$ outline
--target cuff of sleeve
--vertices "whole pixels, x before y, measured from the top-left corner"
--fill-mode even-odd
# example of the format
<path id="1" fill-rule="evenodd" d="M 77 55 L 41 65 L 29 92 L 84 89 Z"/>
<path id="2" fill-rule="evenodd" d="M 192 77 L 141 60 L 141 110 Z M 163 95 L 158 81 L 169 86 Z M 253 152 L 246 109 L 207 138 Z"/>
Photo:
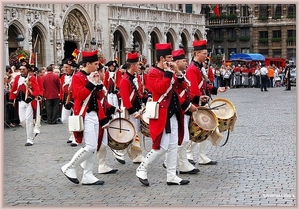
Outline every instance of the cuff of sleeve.
<path id="1" fill-rule="evenodd" d="M 106 116 L 104 119 L 100 120 L 100 124 L 102 128 L 103 127 L 109 123 L 109 120 Z"/>
<path id="2" fill-rule="evenodd" d="M 193 104 L 199 104 L 200 98 L 200 96 L 194 96 L 193 100 L 192 101 Z"/>
<path id="3" fill-rule="evenodd" d="M 131 115 L 136 112 L 134 108 L 132 107 L 128 109 L 129 116 L 130 115 Z"/>
<path id="4" fill-rule="evenodd" d="M 92 91 L 95 87 L 95 85 L 91 82 L 89 81 L 86 85 L 85 87 L 89 90 Z"/>
<path id="5" fill-rule="evenodd" d="M 165 71 L 165 72 L 164 76 L 168 78 L 172 79 L 173 75 L 173 72 L 169 71 Z"/>
<path id="6" fill-rule="evenodd" d="M 192 104 L 190 102 L 188 106 L 188 107 L 184 109 L 185 112 L 189 111 L 190 108 Z M 187 103 L 188 103 L 188 102 L 187 101 Z"/>
<path id="7" fill-rule="evenodd" d="M 181 108 L 185 111 L 190 108 L 191 104 L 190 102 L 186 100 L 187 101 L 185 101 L 181 104 Z"/>

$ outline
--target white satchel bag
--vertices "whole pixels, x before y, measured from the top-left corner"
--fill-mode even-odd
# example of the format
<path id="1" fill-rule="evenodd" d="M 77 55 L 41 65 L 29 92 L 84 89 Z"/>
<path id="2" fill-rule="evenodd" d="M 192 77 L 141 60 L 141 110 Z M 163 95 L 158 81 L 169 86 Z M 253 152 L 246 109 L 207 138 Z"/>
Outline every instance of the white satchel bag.
<path id="1" fill-rule="evenodd" d="M 172 83 L 169 88 L 167 90 L 165 94 L 161 95 L 161 96 L 158 101 L 149 101 L 146 103 L 145 116 L 146 118 L 153 119 L 158 119 L 159 117 L 159 105 L 161 101 L 162 101 L 164 97 L 166 97 L 168 93 L 172 88 Z"/>
<path id="2" fill-rule="evenodd" d="M 157 102 L 152 101 L 148 101 L 146 104 L 145 115 L 146 118 L 153 119 L 158 119 L 159 115 L 159 104 L 158 100 Z"/>
<path id="3" fill-rule="evenodd" d="M 84 130 L 84 124 L 82 115 L 85 108 L 89 100 L 92 93 L 92 91 L 87 98 L 84 101 L 81 109 L 79 115 L 73 115 L 69 116 L 68 127 L 70 132 L 80 132 Z"/>

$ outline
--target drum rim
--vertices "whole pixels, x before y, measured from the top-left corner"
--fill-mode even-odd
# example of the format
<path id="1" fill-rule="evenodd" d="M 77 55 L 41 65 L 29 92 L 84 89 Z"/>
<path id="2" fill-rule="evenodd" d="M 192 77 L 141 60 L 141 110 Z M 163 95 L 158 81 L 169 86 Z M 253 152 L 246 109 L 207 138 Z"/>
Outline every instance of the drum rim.
<path id="1" fill-rule="evenodd" d="M 236 115 L 236 109 L 233 103 L 227 99 L 223 98 L 217 98 L 213 99 L 210 103 L 210 106 L 211 104 L 212 106 L 213 102 L 218 101 L 222 101 L 228 103 L 231 107 L 233 111 L 233 114 L 228 118 L 223 118 L 217 115 L 214 110 L 212 110 L 216 115 L 218 119 L 225 120 L 230 119 Z"/>
<path id="2" fill-rule="evenodd" d="M 109 123 L 109 125 L 114 121 L 119 120 L 121 119 L 126 121 L 129 122 L 129 125 L 130 123 L 133 129 L 134 134 L 132 140 L 130 141 L 133 141 L 137 133 L 135 129 L 135 127 L 133 123 L 129 120 L 125 118 L 116 118 L 112 119 Z M 109 128 L 108 127 L 107 132 L 108 137 L 112 138 L 111 134 L 110 136 Z M 127 142 L 117 142 L 121 144 L 125 144 L 129 142 L 129 141 Z"/>
<path id="3" fill-rule="evenodd" d="M 194 119 L 194 114 L 195 116 L 196 112 L 201 111 L 207 111 L 214 117 L 216 124 L 216 126 L 212 129 L 209 130 L 207 129 L 204 130 L 211 131 L 215 130 L 219 125 L 218 120 L 218 118 L 214 112 L 208 108 L 206 107 L 201 107 L 201 110 L 198 110 L 192 113 L 193 120 L 197 125 L 198 127 L 203 128 L 201 127 L 200 127 Z"/>

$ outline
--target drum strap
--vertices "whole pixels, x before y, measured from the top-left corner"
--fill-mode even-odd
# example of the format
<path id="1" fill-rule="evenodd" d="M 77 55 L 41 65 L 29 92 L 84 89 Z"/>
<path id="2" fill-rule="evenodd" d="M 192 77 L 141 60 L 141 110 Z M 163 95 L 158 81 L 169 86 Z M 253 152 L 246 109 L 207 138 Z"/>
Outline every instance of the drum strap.
<path id="1" fill-rule="evenodd" d="M 224 144 L 221 145 L 221 147 L 225 146 L 227 143 L 229 139 L 230 130 L 228 128 L 227 136 L 225 141 Z"/>

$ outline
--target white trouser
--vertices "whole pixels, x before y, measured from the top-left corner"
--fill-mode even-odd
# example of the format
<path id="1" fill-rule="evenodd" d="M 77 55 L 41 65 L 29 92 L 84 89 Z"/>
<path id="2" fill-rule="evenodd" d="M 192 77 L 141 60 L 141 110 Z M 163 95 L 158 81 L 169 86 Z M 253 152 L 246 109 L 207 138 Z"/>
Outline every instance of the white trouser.
<path id="1" fill-rule="evenodd" d="M 211 159 L 207 157 L 206 152 L 207 154 L 207 149 L 206 151 L 207 145 L 207 141 L 209 140 L 206 140 L 198 144 L 198 163 L 207 163 L 211 161 Z"/>
<path id="2" fill-rule="evenodd" d="M 32 103 L 28 103 L 28 104 L 23 101 L 19 101 L 19 118 L 22 126 L 25 127 L 26 127 L 27 141 L 27 142 L 32 143 L 33 139 L 33 127 L 34 129 L 33 122 L 33 110 L 31 104 Z"/>
<path id="3" fill-rule="evenodd" d="M 85 149 L 88 151 L 92 152 L 96 152 L 98 141 L 99 123 L 98 116 L 96 112 L 94 111 L 91 112 L 86 114 L 84 118 L 84 126 L 83 137 L 85 144 Z"/>
<path id="4" fill-rule="evenodd" d="M 110 94 L 107 94 L 107 98 L 108 102 L 109 103 L 114 106 L 117 107 L 119 107 L 118 99 L 117 94 L 112 93 L 108 93 Z"/>
<path id="5" fill-rule="evenodd" d="M 163 134 L 161 140 L 160 147 L 167 151 L 169 147 L 169 145 L 173 144 L 177 144 L 178 146 L 178 123 L 175 114 L 170 118 L 171 133 L 166 133 L 164 128 Z"/>
<path id="6" fill-rule="evenodd" d="M 68 123 L 69 119 L 70 114 L 71 116 L 72 109 L 68 110 L 63 106 L 62 109 L 61 115 L 61 119 L 62 123 Z"/>
<path id="7" fill-rule="evenodd" d="M 183 142 L 189 142 L 190 140 L 189 128 L 189 124 L 190 116 L 188 115 L 184 115 L 184 135 Z"/>

